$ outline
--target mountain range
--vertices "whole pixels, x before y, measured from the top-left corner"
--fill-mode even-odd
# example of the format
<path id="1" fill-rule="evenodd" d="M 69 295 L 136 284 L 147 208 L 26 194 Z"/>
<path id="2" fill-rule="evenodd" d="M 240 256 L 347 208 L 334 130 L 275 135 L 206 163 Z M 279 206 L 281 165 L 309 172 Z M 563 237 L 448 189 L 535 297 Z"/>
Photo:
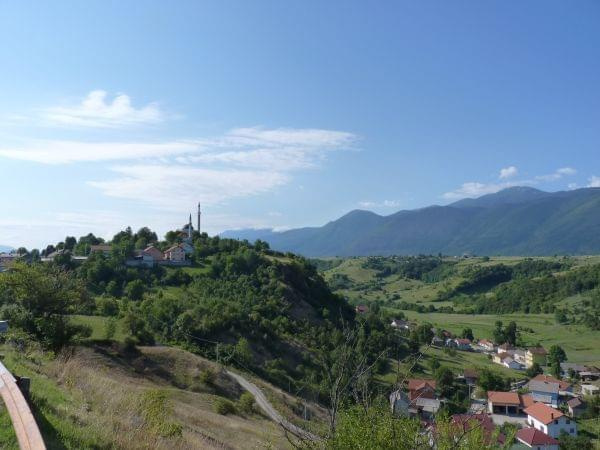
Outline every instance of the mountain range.
<path id="1" fill-rule="evenodd" d="M 0 253 L 7 253 L 13 250 L 13 248 L 8 246 L 0 245 Z"/>
<path id="2" fill-rule="evenodd" d="M 600 254 L 600 188 L 587 188 L 549 193 L 529 187 L 512 187 L 473 199 L 464 199 L 445 206 L 436 205 L 414 210 L 405 210 L 386 216 L 363 210 L 355 210 L 320 227 L 309 227 L 277 232 L 269 229 L 255 230 L 232 230 L 224 232 L 221 236 L 252 241 L 260 239 L 268 242 L 273 249 L 298 253 L 309 257 L 432 254 L 461 255 L 467 253 L 482 255 L 522 255 L 526 256 L 564 254 Z"/>

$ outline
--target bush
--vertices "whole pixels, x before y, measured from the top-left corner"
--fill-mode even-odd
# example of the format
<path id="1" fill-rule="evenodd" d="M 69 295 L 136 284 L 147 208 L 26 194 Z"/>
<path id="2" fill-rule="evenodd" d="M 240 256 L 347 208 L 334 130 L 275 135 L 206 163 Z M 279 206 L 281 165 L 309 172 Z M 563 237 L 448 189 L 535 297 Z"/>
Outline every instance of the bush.
<path id="1" fill-rule="evenodd" d="M 173 405 L 165 391 L 157 389 L 153 389 L 145 392 L 142 396 L 141 400 L 140 411 L 146 426 L 155 433 L 163 437 L 174 437 L 181 436 L 182 432 L 182 425 L 169 420 L 173 412 Z"/>
<path id="2" fill-rule="evenodd" d="M 255 401 L 254 397 L 251 393 L 247 392 L 244 392 L 241 396 L 238 402 L 239 409 L 244 413 L 248 414 L 252 414 L 254 411 L 254 405 Z"/>
<path id="3" fill-rule="evenodd" d="M 109 297 L 99 297 L 96 301 L 96 308 L 98 313 L 103 316 L 116 316 L 119 312 L 119 307 L 118 303 L 115 298 Z"/>
<path id="4" fill-rule="evenodd" d="M 138 342 L 136 338 L 130 336 L 126 336 L 124 340 L 123 347 L 123 352 L 132 354 L 133 353 L 137 353 L 137 347 Z"/>
<path id="5" fill-rule="evenodd" d="M 230 401 L 226 399 L 222 398 L 218 398 L 214 403 L 214 408 L 217 413 L 223 415 L 234 414 L 236 410 L 234 404 Z"/>
<path id="6" fill-rule="evenodd" d="M 213 385 L 216 377 L 215 373 L 212 369 L 208 368 L 207 369 L 201 370 L 199 374 L 199 381 L 203 384 L 209 386 L 209 385 Z"/>
<path id="7" fill-rule="evenodd" d="M 104 332 L 104 338 L 107 340 L 111 340 L 114 338 L 116 331 L 117 326 L 117 322 L 114 318 L 110 317 L 107 321 L 105 325 Z"/>

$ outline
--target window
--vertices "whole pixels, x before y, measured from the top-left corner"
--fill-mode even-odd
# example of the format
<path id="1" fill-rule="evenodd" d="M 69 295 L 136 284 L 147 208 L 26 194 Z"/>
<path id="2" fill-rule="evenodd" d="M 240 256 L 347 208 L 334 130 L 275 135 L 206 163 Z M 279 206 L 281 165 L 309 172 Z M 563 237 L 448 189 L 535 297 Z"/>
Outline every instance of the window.
<path id="1" fill-rule="evenodd" d="M 554 424 L 558 424 L 558 420 L 554 420 Z"/>
<path id="2" fill-rule="evenodd" d="M 570 434 L 573 434 L 574 432 L 574 428 L 571 428 L 570 430 Z"/>
<path id="3" fill-rule="evenodd" d="M 566 421 L 566 424 L 570 424 L 570 420 L 568 418 Z"/>

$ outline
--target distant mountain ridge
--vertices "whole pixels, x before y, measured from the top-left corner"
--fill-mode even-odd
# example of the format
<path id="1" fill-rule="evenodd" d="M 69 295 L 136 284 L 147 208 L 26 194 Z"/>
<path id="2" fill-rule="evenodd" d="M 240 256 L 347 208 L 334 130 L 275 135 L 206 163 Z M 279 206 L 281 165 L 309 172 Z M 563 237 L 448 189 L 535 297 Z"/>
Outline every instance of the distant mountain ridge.
<path id="1" fill-rule="evenodd" d="M 473 199 L 464 199 L 445 206 L 434 206 L 413 210 L 400 211 L 388 216 L 381 216 L 369 211 L 355 210 L 320 227 L 310 227 L 278 232 L 270 230 L 250 230 L 228 231 L 221 236 L 252 240 L 259 239 L 266 240 L 276 250 L 296 252 L 310 257 L 383 255 L 398 254 L 438 254 L 460 255 L 466 253 L 482 255 L 520 255 L 589 254 L 600 253 L 600 188 L 588 188 L 550 193 L 527 187 L 511 187 L 498 192 Z"/>
<path id="2" fill-rule="evenodd" d="M 14 248 L 8 246 L 0 245 L 0 253 L 8 253 L 15 249 L 12 249 Z"/>

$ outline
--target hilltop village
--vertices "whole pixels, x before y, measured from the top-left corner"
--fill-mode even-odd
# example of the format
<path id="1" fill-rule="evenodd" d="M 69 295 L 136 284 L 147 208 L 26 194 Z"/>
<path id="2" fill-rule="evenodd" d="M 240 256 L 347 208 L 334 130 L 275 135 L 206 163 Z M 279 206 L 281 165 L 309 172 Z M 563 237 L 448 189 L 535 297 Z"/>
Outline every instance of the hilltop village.
<path id="1" fill-rule="evenodd" d="M 172 244 L 162 250 L 153 244 L 149 245 L 142 249 L 135 249 L 127 254 L 124 264 L 129 267 L 147 267 L 162 266 L 183 267 L 192 265 L 190 258 L 194 251 L 193 240 L 194 232 L 200 233 L 201 221 L 201 206 L 198 202 L 197 219 L 197 228 L 195 229 L 192 223 L 192 215 L 190 214 L 188 222 L 179 229 L 171 236 Z M 110 244 L 102 243 L 101 239 L 93 237 L 93 242 L 98 242 L 83 247 L 81 254 L 75 253 L 73 247 L 65 249 L 65 243 L 61 243 L 57 247 L 49 246 L 38 255 L 41 262 L 48 263 L 66 255 L 75 263 L 81 263 L 85 261 L 93 254 L 100 253 L 107 257 L 111 256 L 114 247 Z M 0 253 L 0 271 L 5 270 L 13 263 L 20 259 L 31 259 L 33 255 L 28 252 L 16 250 L 10 253 Z"/>

